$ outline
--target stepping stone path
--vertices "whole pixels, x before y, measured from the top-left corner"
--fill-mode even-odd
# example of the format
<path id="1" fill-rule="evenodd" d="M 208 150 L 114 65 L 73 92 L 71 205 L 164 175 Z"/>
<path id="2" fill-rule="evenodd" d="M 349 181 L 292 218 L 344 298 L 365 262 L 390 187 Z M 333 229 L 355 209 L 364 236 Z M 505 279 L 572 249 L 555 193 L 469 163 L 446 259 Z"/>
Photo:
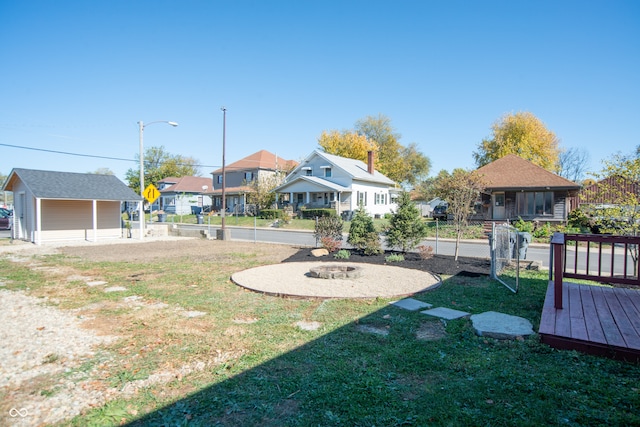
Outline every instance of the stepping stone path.
<path id="1" fill-rule="evenodd" d="M 420 313 L 448 320 L 452 320 L 469 316 L 472 322 L 473 327 L 477 335 L 499 339 L 515 339 L 534 334 L 531 322 L 521 317 L 509 315 L 497 312 L 487 312 L 480 314 L 470 316 L 470 313 L 444 307 L 430 308 L 433 305 L 411 298 L 406 298 L 390 304 L 406 310 L 415 311 L 427 307 L 431 309 L 420 311 Z"/>
<path id="2" fill-rule="evenodd" d="M 411 298 L 405 298 L 405 299 L 389 303 L 396 306 L 407 310 L 414 311 L 425 308 L 431 308 L 432 304 L 427 303 Z"/>
<path id="3" fill-rule="evenodd" d="M 531 322 L 521 317 L 495 312 L 486 312 L 481 314 L 471 316 L 472 323 L 477 335 L 500 339 L 514 339 L 534 334 Z"/>
<path id="4" fill-rule="evenodd" d="M 424 314 L 441 318 L 448 320 L 452 320 L 468 316 L 471 314 L 466 312 L 452 309 L 448 308 L 438 307 L 420 312 Z"/>

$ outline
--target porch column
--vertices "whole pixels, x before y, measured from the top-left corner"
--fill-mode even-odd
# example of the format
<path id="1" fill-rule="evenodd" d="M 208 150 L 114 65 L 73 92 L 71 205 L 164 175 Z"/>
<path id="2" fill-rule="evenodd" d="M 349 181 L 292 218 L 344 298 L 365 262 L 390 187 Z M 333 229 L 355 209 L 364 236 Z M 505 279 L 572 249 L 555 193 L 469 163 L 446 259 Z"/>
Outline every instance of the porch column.
<path id="1" fill-rule="evenodd" d="M 34 241 L 37 245 L 41 245 L 41 220 L 42 216 L 41 211 L 41 200 L 40 198 L 36 198 L 36 227 L 35 232 Z"/>
<path id="2" fill-rule="evenodd" d="M 94 199 L 92 202 L 92 210 L 93 210 L 92 214 L 93 236 L 93 242 L 97 242 L 97 200 Z"/>
<path id="3" fill-rule="evenodd" d="M 310 192 L 306 192 L 306 199 L 305 203 L 308 204 L 310 203 Z"/>
<path id="4" fill-rule="evenodd" d="M 335 203 L 336 201 L 336 212 L 338 216 L 339 218 L 341 213 L 340 198 L 340 193 L 336 191 L 333 192 Z"/>

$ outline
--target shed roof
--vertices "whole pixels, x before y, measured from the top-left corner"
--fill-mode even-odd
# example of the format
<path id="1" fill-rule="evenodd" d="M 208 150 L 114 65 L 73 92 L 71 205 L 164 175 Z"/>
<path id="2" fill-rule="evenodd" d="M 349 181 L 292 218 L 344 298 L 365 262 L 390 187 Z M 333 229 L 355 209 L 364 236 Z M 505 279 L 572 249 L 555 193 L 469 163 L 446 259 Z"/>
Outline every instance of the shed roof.
<path id="1" fill-rule="evenodd" d="M 106 175 L 50 171 L 15 168 L 11 172 L 3 187 L 3 191 L 12 191 L 18 181 L 22 181 L 36 198 L 45 199 L 91 200 L 126 201 L 138 201 L 142 198 L 114 175 Z"/>
<path id="2" fill-rule="evenodd" d="M 580 185 L 551 172 L 531 162 L 513 154 L 509 154 L 486 165 L 477 169 L 475 172 L 481 176 L 485 184 L 486 190 L 506 189 L 510 190 L 517 189 L 534 189 L 538 188 L 561 189 L 579 189 Z"/>

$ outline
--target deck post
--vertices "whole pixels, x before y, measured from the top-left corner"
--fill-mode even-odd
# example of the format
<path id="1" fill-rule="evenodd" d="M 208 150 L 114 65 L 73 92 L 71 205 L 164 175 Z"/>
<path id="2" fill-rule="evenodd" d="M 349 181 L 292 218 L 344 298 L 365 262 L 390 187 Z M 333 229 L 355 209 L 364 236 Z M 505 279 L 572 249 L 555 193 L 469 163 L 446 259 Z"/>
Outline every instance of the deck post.
<path id="1" fill-rule="evenodd" d="M 564 260 L 563 258 L 565 239 L 564 234 L 556 232 L 552 237 L 551 242 L 553 253 L 553 270 L 554 292 L 554 307 L 557 309 L 563 309 L 562 287 L 562 283 L 564 267 L 563 264 Z"/>

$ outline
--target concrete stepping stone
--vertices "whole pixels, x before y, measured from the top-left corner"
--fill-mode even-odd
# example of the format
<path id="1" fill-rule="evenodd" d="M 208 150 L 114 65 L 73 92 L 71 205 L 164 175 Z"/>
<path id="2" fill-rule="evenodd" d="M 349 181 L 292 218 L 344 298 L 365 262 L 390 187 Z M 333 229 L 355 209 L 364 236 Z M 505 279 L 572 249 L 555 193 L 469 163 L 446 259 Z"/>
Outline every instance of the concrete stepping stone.
<path id="1" fill-rule="evenodd" d="M 120 286 L 113 286 L 104 289 L 104 292 L 115 292 L 126 291 L 127 289 L 127 288 Z"/>
<path id="2" fill-rule="evenodd" d="M 513 339 L 530 335 L 534 333 L 531 322 L 521 317 L 509 315 L 497 312 L 486 312 L 481 314 L 471 316 L 472 325 L 475 330 L 477 335 L 500 339 Z"/>
<path id="3" fill-rule="evenodd" d="M 101 286 L 107 284 L 107 282 L 105 281 L 88 281 L 90 282 L 86 282 L 86 285 L 90 287 Z"/>
<path id="4" fill-rule="evenodd" d="M 390 333 L 388 328 L 379 327 L 368 325 L 357 325 L 357 329 L 361 332 L 363 332 L 377 335 L 386 336 Z"/>
<path id="5" fill-rule="evenodd" d="M 465 312 L 448 308 L 441 307 L 437 307 L 437 308 L 421 311 L 421 313 L 432 316 L 442 318 L 447 320 L 451 320 L 469 316 L 470 313 Z"/>
<path id="6" fill-rule="evenodd" d="M 299 328 L 303 330 L 309 331 L 313 331 L 317 330 L 321 326 L 320 322 L 314 321 L 297 321 L 295 325 Z"/>
<path id="7" fill-rule="evenodd" d="M 197 311 L 185 311 L 181 314 L 185 317 L 189 318 L 193 318 L 203 316 L 208 313 Z"/>
<path id="8" fill-rule="evenodd" d="M 432 304 L 427 303 L 411 298 L 406 298 L 401 300 L 389 303 L 392 305 L 411 311 L 414 311 L 425 308 L 431 308 Z"/>

